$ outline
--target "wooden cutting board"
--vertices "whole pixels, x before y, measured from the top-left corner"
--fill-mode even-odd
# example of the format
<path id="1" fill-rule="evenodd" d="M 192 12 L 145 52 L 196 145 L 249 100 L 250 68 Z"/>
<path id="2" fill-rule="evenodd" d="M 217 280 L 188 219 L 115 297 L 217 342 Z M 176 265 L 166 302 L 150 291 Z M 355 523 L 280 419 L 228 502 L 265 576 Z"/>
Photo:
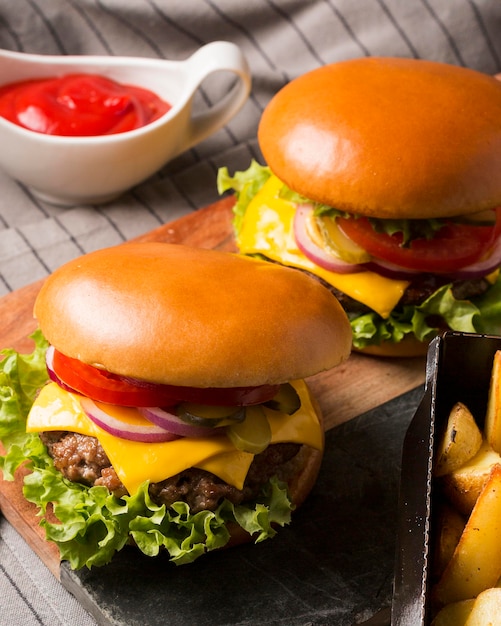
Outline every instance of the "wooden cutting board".
<path id="1" fill-rule="evenodd" d="M 370 410 L 422 384 L 425 378 L 425 358 L 381 359 L 353 353 L 345 363 L 332 370 L 313 377 L 308 381 L 320 404 L 324 415 L 326 428 L 330 429 Z M 157 241 L 182 244 L 228 251 L 236 251 L 231 224 L 233 199 L 229 197 L 173 222 L 164 225 L 136 239 L 138 241 Z M 39 526 L 35 507 L 24 500 L 21 490 L 22 482 L 22 471 L 14 482 L 0 481 L 0 503 L 1 511 L 48 567 L 56 577 L 60 577 L 59 553 L 55 546 L 45 541 L 43 532 Z M 38 281 L 0 299 L 0 348 L 14 348 L 21 352 L 32 352 L 32 342 L 27 336 L 37 328 L 32 312 L 35 299 L 43 281 Z"/>

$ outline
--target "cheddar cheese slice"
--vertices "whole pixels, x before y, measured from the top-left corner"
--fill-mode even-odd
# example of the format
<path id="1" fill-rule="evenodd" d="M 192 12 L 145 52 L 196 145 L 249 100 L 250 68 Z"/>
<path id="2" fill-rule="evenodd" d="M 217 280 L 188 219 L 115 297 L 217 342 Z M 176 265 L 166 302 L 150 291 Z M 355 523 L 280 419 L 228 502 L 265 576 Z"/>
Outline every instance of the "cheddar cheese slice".
<path id="1" fill-rule="evenodd" d="M 148 443 L 127 440 L 111 435 L 88 418 L 81 406 L 78 394 L 70 393 L 62 389 L 55 383 L 50 383 L 43 387 L 31 409 L 27 422 L 27 432 L 33 432 L 65 430 L 95 437 L 99 440 L 118 476 L 132 496 L 144 481 L 159 482 L 191 467 L 195 467 L 212 472 L 229 484 L 241 489 L 254 455 L 237 450 L 225 434 L 204 438 L 181 438 L 170 442 Z M 304 381 L 295 381 L 293 384 L 301 399 L 301 408 L 291 416 L 265 408 L 272 432 L 272 443 L 289 442 L 304 444 L 323 450 L 323 430 L 313 406 L 308 389 Z M 124 411 L 117 407 L 116 416 L 119 420 Z M 137 411 L 138 420 L 145 420 Z M 108 405 L 108 411 L 113 411 L 112 405 Z"/>
<path id="2" fill-rule="evenodd" d="M 348 274 L 337 274 L 318 266 L 304 255 L 297 245 L 294 236 L 293 226 L 295 207 L 293 203 L 279 197 L 279 192 L 283 184 L 278 178 L 272 175 L 248 205 L 240 232 L 237 236 L 237 242 L 240 252 L 244 254 L 253 254 L 260 253 L 271 259 L 285 265 L 310 271 L 344 293 L 371 308 L 384 318 L 387 318 L 402 296 L 409 283 L 408 281 L 390 279 L 373 272 L 366 271 Z"/>

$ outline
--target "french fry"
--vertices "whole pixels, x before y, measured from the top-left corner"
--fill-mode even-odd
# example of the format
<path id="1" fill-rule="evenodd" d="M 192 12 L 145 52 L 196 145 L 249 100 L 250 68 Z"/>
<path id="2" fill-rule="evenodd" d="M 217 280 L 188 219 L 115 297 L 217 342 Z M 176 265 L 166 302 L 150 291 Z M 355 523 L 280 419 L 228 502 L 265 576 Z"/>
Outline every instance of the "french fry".
<path id="1" fill-rule="evenodd" d="M 468 516 L 471 512 L 478 498 L 488 479 L 494 465 L 501 465 L 501 456 L 493 450 L 487 441 L 484 441 L 476 455 L 461 467 L 448 474 L 440 479 L 443 492 L 450 503 L 462 514 Z"/>
<path id="2" fill-rule="evenodd" d="M 490 588 L 480 593 L 473 603 L 473 607 L 465 623 L 465 626 L 496 626 L 500 624 L 501 616 L 501 588 Z"/>
<path id="3" fill-rule="evenodd" d="M 501 575 L 501 466 L 495 465 L 492 470 L 488 480 L 475 505 L 452 557 L 435 587 L 433 594 L 438 606 L 443 606 L 450 603 L 475 597 L 486 589 L 495 586 Z"/>
<path id="4" fill-rule="evenodd" d="M 437 450 L 437 456 L 435 466 L 435 476 L 442 476 L 458 469 L 476 455 L 482 443 L 482 434 L 473 416 L 467 407 L 463 403 L 457 402 L 450 412 L 446 429 Z"/>
<path id="5" fill-rule="evenodd" d="M 493 449 L 497 452 L 501 454 L 501 351 L 497 350 L 494 356 L 489 389 L 488 402 L 484 431 L 487 440 Z"/>
<path id="6" fill-rule="evenodd" d="M 438 578 L 444 571 L 447 565 L 451 559 L 463 532 L 465 525 L 465 520 L 461 514 L 453 507 L 446 503 L 442 503 L 437 514 L 437 527 L 436 531 L 437 535 L 433 562 L 434 568 L 434 576 Z"/>
<path id="7" fill-rule="evenodd" d="M 475 601 L 474 599 L 469 599 L 467 600 L 460 601 L 449 604 L 442 608 L 432 621 L 431 626 L 466 626 L 467 620 L 473 608 Z"/>

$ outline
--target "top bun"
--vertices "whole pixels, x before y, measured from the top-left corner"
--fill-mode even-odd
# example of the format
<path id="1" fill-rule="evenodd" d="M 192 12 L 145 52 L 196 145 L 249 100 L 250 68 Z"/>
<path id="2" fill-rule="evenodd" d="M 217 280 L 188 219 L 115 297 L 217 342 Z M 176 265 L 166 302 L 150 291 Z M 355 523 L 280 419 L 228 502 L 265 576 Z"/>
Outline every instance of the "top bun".
<path id="1" fill-rule="evenodd" d="M 314 70 L 292 81 L 275 95 L 262 115 L 258 136 L 263 155 L 274 174 L 294 190 L 310 199 L 352 213 L 384 218 L 424 218 L 457 216 L 492 208 L 501 205 L 501 83 L 494 78 L 472 70 L 446 64 L 421 60 L 389 58 L 364 58 L 336 63 Z"/>
<path id="2" fill-rule="evenodd" d="M 350 354 L 352 337 L 349 322 L 337 300 L 318 282 L 295 270 L 234 254 L 165 243 L 129 243 L 88 254 L 69 262 L 54 272 L 45 282 L 35 303 L 35 315 L 47 340 L 61 353 L 114 373 L 154 382 L 185 386 L 212 387 L 252 386 L 270 383 L 274 384 L 308 376 L 335 366 Z"/>

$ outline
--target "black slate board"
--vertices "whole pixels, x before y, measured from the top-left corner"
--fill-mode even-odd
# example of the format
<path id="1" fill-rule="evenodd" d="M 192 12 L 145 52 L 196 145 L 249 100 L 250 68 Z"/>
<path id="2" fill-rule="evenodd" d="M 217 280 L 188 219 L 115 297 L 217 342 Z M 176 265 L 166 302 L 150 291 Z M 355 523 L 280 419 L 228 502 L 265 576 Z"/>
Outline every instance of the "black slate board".
<path id="1" fill-rule="evenodd" d="M 102 626 L 148 626 L 159 625 L 186 626 L 261 625 L 316 626 L 325 625 L 350 626 L 368 619 L 379 610 L 391 605 L 397 522 L 397 513 L 402 445 L 406 430 L 423 395 L 424 388 L 420 387 L 327 432 L 324 463 L 317 484 L 306 503 L 294 514 L 291 526 L 281 530 L 273 540 L 257 545 L 248 545 L 207 555 L 191 565 L 176 567 L 163 558 L 145 558 L 132 549 L 121 552 L 108 566 L 75 572 L 64 562 L 61 568 L 61 581 Z"/>

